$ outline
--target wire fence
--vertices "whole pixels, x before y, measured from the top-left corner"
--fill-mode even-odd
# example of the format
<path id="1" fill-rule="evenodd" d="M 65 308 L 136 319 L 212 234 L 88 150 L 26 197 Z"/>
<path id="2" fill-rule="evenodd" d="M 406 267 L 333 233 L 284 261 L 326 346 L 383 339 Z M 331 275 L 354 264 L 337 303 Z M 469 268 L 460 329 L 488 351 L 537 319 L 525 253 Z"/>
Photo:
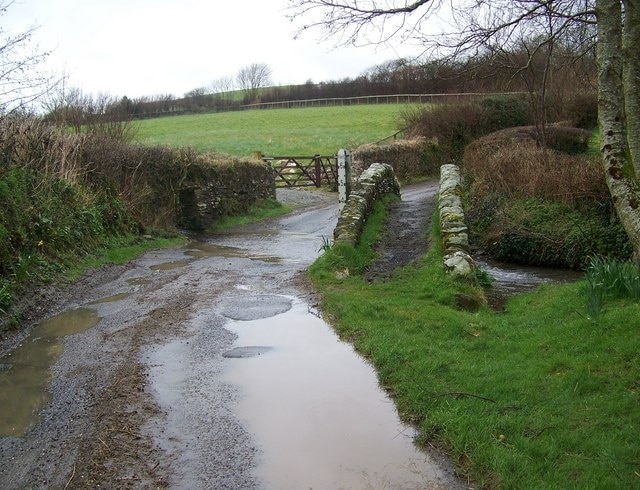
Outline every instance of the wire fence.
<path id="1" fill-rule="evenodd" d="M 325 98 L 281 101 L 249 104 L 240 106 L 241 110 L 258 109 L 290 108 L 307 107 L 345 106 L 356 105 L 385 104 L 424 104 L 440 102 L 455 102 L 463 100 L 476 99 L 493 96 L 516 95 L 522 95 L 526 92 L 502 92 L 498 93 L 453 93 L 431 94 L 405 94 L 364 96 L 337 98 Z"/>

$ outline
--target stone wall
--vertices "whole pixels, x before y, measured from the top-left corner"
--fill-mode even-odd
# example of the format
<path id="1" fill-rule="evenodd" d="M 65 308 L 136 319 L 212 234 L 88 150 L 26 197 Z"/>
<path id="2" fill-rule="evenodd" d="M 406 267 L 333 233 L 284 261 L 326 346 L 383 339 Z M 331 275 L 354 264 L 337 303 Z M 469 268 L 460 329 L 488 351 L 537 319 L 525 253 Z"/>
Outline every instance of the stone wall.
<path id="1" fill-rule="evenodd" d="M 425 138 L 395 140 L 385 145 L 371 144 L 362 145 L 353 151 L 353 174 L 354 178 L 358 177 L 372 162 L 391 162 L 396 176 L 399 180 L 408 180 L 415 177 L 437 175 L 441 164 L 441 159 L 436 157 L 430 150 L 432 142 Z"/>
<path id="2" fill-rule="evenodd" d="M 390 165 L 382 163 L 373 163 L 362 174 L 353 187 L 345 206 L 340 214 L 337 225 L 334 231 L 334 241 L 355 245 L 360 238 L 363 228 L 376 200 L 389 193 L 400 194 L 400 186 Z"/>
<path id="3" fill-rule="evenodd" d="M 456 276 L 465 276 L 470 275 L 474 272 L 475 264 L 469 253 L 468 230 L 465 222 L 461 199 L 463 191 L 459 169 L 458 165 L 449 164 L 440 166 L 440 185 L 438 201 L 438 205 L 440 220 L 441 237 L 443 252 L 443 262 L 446 270 Z"/>
<path id="4" fill-rule="evenodd" d="M 205 229 L 215 223 L 220 217 L 239 214 L 247 212 L 253 204 L 265 199 L 275 199 L 275 175 L 271 167 L 259 161 L 241 160 L 230 157 L 228 161 L 210 161 L 204 158 L 190 164 L 187 170 L 186 176 L 179 189 L 178 222 L 179 226 L 194 230 Z"/>

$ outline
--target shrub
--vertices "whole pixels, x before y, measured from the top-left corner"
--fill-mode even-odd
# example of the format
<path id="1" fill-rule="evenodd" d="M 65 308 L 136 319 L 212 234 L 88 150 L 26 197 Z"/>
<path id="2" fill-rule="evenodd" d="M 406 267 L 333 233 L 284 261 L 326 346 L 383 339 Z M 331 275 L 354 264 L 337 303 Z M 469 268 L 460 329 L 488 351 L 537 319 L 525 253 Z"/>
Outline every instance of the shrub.
<path id="1" fill-rule="evenodd" d="M 479 106 L 473 103 L 458 104 L 453 102 L 434 106 L 425 106 L 421 108 L 407 111 L 402 116 L 403 122 L 409 129 L 409 135 L 436 138 L 438 148 L 444 163 L 460 159 L 465 146 L 480 134 L 479 129 L 482 124 L 482 112 Z"/>
<path id="2" fill-rule="evenodd" d="M 30 260 L 45 259 L 53 263 L 75 254 L 81 255 L 94 249 L 111 236 L 136 232 L 138 227 L 122 203 L 107 191 L 99 192 L 91 191 L 79 184 L 75 184 L 25 168 L 12 168 L 0 176 L 0 199 L 3 204 L 3 212 L 0 216 L 0 272 L 3 276 L 21 279 L 22 271 Z"/>
<path id="3" fill-rule="evenodd" d="M 475 245 L 483 248 L 495 258 L 502 261 L 536 265 L 543 265 L 578 269 L 585 266 L 593 255 L 605 255 L 622 260 L 629 259 L 632 251 L 622 227 L 610 209 L 603 209 L 594 203 L 583 204 L 579 207 L 563 204 L 540 198 L 512 198 L 501 202 L 488 220 L 485 216 L 484 221 L 473 220 L 478 216 L 471 213 L 467 214 L 470 238 Z"/>
<path id="4" fill-rule="evenodd" d="M 539 147 L 535 139 L 535 128 L 523 127 L 497 132 L 477 140 L 468 146 L 464 155 L 464 169 L 473 181 L 472 192 L 476 195 L 496 192 L 512 197 L 542 197 L 564 203 L 574 203 L 588 199 L 599 201 L 608 201 L 609 195 L 601 165 L 597 157 L 583 155 L 577 156 Z M 577 138 L 588 140 L 582 132 L 576 133 L 569 128 L 559 128 L 553 127 L 549 132 L 553 141 L 571 140 Z"/>
<path id="5" fill-rule="evenodd" d="M 352 178 L 356 178 L 373 163 L 387 163 L 391 164 L 398 179 L 405 181 L 415 177 L 437 175 L 440 167 L 444 162 L 438 153 L 435 141 L 421 138 L 397 140 L 385 145 L 368 144 L 362 145 L 353 151 L 353 163 Z"/>
<path id="6" fill-rule="evenodd" d="M 592 136 L 592 132 L 584 129 L 560 126 L 550 126 L 546 128 L 546 143 L 547 147 L 556 151 L 573 155 L 582 154 L 587 152 L 589 148 L 589 144 Z"/>
<path id="7" fill-rule="evenodd" d="M 451 103 L 445 103 L 434 106 L 424 106 L 418 109 L 410 109 L 404 112 L 401 116 L 402 123 L 408 128 L 411 135 L 436 139 L 438 148 L 443 163 L 461 159 L 466 145 L 477 138 L 503 128 L 527 124 L 530 122 L 530 112 L 526 101 L 518 97 L 502 96 L 485 98 L 479 102 Z"/>
<path id="8" fill-rule="evenodd" d="M 482 110 L 482 133 L 487 134 L 501 129 L 522 126 L 531 123 L 531 112 L 529 103 L 524 98 L 516 96 L 495 96 L 485 98 L 480 101 L 480 105 Z"/>
<path id="9" fill-rule="evenodd" d="M 537 146 L 535 128 L 523 127 L 498 132 L 479 139 L 467 147 L 464 158 L 467 192 L 465 196 L 471 243 L 485 249 L 498 260 L 529 264 L 579 268 L 585 266 L 590 256 L 598 254 L 623 260 L 631 257 L 631 247 L 620 223 L 616 218 L 598 158 L 590 155 L 571 155 Z M 556 141 L 584 138 L 584 132 L 563 128 L 552 127 L 549 134 L 558 134 Z"/>
<path id="10" fill-rule="evenodd" d="M 592 91 L 582 92 L 580 91 L 573 94 L 571 98 L 566 102 L 561 112 L 561 116 L 568 121 L 570 126 L 591 130 L 598 126 L 598 106 L 597 93 Z"/>

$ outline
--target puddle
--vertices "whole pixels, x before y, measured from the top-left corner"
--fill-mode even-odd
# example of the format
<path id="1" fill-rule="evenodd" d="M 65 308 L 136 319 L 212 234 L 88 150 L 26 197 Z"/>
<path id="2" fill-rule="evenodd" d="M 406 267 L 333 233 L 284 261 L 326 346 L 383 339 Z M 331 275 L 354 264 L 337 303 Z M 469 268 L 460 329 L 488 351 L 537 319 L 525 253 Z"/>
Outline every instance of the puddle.
<path id="1" fill-rule="evenodd" d="M 44 321 L 36 327 L 18 348 L 0 361 L 8 368 L 0 370 L 0 436 L 21 436 L 36 421 L 39 412 L 48 400 L 47 385 L 51 375 L 50 368 L 62 353 L 63 345 L 59 338 L 84 331 L 97 323 L 99 318 L 95 310 L 81 308 L 63 313 Z"/>
<path id="2" fill-rule="evenodd" d="M 282 261 L 281 257 L 271 256 L 265 256 L 248 251 L 237 247 L 223 246 L 205 242 L 194 241 L 188 244 L 184 247 L 186 250 L 185 254 L 196 259 L 201 259 L 213 257 L 240 258 L 247 258 L 253 260 L 258 260 L 273 263 L 278 263 Z"/>
<path id="3" fill-rule="evenodd" d="M 102 304 L 115 302 L 123 300 L 129 297 L 131 293 L 125 293 L 120 293 L 113 295 L 107 297 L 101 298 L 90 303 L 88 304 L 93 305 Z"/>
<path id="4" fill-rule="evenodd" d="M 230 321 L 225 327 L 238 335 L 235 345 L 268 345 L 274 348 L 258 356 L 227 360 L 226 381 L 240 389 L 240 399 L 236 412 L 245 423 L 263 454 L 256 475 L 268 488 L 289 489 L 314 488 L 387 488 L 420 489 L 453 486 L 449 474 L 413 445 L 414 430 L 400 422 L 393 403 L 380 388 L 373 368 L 353 351 L 351 346 L 340 341 L 330 327 L 321 319 L 310 313 L 306 304 L 295 299 L 292 309 L 278 316 L 251 321 Z"/>
<path id="5" fill-rule="evenodd" d="M 125 280 L 130 285 L 136 286 L 137 285 L 146 285 L 151 284 L 151 280 L 141 277 L 137 278 L 133 278 Z"/>
<path id="6" fill-rule="evenodd" d="M 187 265 L 191 260 L 189 259 L 182 259 L 180 260 L 162 263 L 150 266 L 150 269 L 154 271 L 164 271 L 171 270 L 183 267 Z"/>
<path id="7" fill-rule="evenodd" d="M 223 246 L 205 242 L 193 241 L 185 246 L 186 251 L 185 254 L 199 259 L 213 257 L 247 257 L 247 252 L 237 247 Z"/>

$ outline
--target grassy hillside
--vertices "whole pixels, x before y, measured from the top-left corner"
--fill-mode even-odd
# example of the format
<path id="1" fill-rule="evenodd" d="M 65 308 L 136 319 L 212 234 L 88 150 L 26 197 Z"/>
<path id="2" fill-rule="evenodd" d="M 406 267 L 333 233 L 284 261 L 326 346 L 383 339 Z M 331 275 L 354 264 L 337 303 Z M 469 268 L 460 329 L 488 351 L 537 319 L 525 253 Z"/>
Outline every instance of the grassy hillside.
<path id="1" fill-rule="evenodd" d="M 267 155 L 280 155 L 303 156 L 317 154 L 334 154 L 340 148 L 353 148 L 361 144 L 376 141 L 391 135 L 398 130 L 399 114 L 406 105 L 383 104 L 358 106 L 260 110 L 167 117 L 140 121 L 136 140 L 144 144 L 178 146 L 189 146 L 201 151 L 215 151 L 240 156 L 249 156 L 258 150 Z"/>

